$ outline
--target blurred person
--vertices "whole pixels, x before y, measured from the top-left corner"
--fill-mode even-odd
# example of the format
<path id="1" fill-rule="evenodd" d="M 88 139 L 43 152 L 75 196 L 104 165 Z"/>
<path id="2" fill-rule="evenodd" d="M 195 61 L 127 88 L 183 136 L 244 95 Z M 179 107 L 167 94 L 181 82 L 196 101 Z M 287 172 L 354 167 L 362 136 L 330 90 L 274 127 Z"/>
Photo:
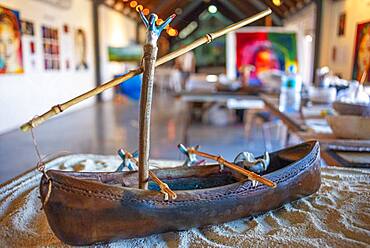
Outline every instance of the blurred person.
<path id="1" fill-rule="evenodd" d="M 5 8 L 0 8 L 0 73 L 23 73 L 22 57 L 21 40 L 21 35 L 19 21 L 17 16 L 15 12 Z"/>
<path id="2" fill-rule="evenodd" d="M 182 87 L 184 90 L 187 80 L 189 79 L 190 75 L 190 74 L 195 72 L 195 67 L 196 63 L 195 56 L 192 50 L 175 59 L 175 68 L 179 70 L 181 72 L 182 82 Z M 183 45 L 180 47 L 182 48 L 185 46 Z"/>

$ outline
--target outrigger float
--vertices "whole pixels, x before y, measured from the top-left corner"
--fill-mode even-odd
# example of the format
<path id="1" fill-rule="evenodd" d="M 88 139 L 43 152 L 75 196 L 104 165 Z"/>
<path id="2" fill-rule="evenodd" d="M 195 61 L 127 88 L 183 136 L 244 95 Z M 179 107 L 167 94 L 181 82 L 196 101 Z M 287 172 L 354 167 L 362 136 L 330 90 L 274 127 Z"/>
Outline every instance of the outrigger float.
<path id="1" fill-rule="evenodd" d="M 187 147 L 181 144 L 177 147 L 187 158 L 183 167 L 149 170 L 150 132 L 150 120 L 154 73 L 155 67 L 173 59 L 201 45 L 255 21 L 270 14 L 272 10 L 268 9 L 258 14 L 213 33 L 208 34 L 185 47 L 156 60 L 157 50 L 157 40 L 161 32 L 173 19 L 173 15 L 160 25 L 156 25 L 157 15 L 151 14 L 148 20 L 139 9 L 140 15 L 147 29 L 147 41 L 144 47 L 143 64 L 138 68 L 62 104 L 54 106 L 51 110 L 29 121 L 20 128 L 24 131 L 31 130 L 49 118 L 86 99 L 117 85 L 134 76 L 143 73 L 142 89 L 140 103 L 139 128 L 139 153 L 132 154 L 122 148 L 117 152 L 123 161 L 116 172 L 85 172 L 81 173 L 52 170 L 45 171 L 43 163 L 39 162 L 39 169 L 43 174 L 40 185 L 41 200 L 49 225 L 59 239 L 70 245 L 86 245 L 122 239 L 141 237 L 153 234 L 186 229 L 221 223 L 279 208 L 284 204 L 309 195 L 317 191 L 320 186 L 320 159 L 318 142 L 312 141 L 255 158 L 253 154 L 245 152 L 239 154 L 232 163 L 219 156 L 199 151 L 199 147 Z M 216 161 L 217 164 L 205 165 L 196 156 Z M 122 171 L 126 167 L 131 171 Z"/>

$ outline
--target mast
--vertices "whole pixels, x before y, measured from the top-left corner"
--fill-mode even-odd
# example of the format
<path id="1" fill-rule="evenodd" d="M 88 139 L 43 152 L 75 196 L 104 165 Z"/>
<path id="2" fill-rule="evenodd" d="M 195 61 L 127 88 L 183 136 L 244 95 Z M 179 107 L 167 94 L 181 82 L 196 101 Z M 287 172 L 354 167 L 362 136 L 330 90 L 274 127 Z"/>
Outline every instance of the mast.
<path id="1" fill-rule="evenodd" d="M 140 101 L 139 126 L 139 159 L 138 163 L 139 171 L 139 189 L 148 189 L 149 167 L 150 143 L 151 108 L 154 78 L 155 64 L 158 50 L 157 45 L 157 41 L 162 31 L 173 19 L 176 15 L 171 15 L 166 21 L 158 26 L 156 26 L 156 23 L 158 16 L 154 14 L 150 15 L 148 21 L 140 9 L 140 16 L 147 29 L 147 38 L 144 46 L 143 69 L 144 67 Z"/>

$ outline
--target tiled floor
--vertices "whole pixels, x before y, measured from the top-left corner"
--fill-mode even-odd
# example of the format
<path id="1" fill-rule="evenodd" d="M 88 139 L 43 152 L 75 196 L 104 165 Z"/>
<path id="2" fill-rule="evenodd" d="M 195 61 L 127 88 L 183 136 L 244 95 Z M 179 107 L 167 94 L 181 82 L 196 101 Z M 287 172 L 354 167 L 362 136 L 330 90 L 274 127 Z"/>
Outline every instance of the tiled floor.
<path id="1" fill-rule="evenodd" d="M 117 104 L 112 102 L 105 102 L 81 110 L 66 114 L 61 117 L 52 119 L 34 130 L 40 148 L 43 155 L 57 153 L 61 151 L 72 153 L 116 154 L 117 149 L 124 147 L 130 151 L 136 150 L 138 142 L 138 103 Z M 239 152 L 247 150 L 259 154 L 264 151 L 264 145 L 260 128 L 254 128 L 251 135 L 247 135 L 242 124 L 235 124 L 224 127 L 219 127 L 198 123 L 193 123 L 188 133 L 189 143 L 201 145 L 203 151 L 222 155 L 227 159 L 233 159 Z M 177 144 L 182 142 L 185 123 L 186 112 L 183 103 L 170 97 L 159 96 L 154 99 L 152 126 L 152 137 L 151 158 L 178 159 L 183 158 L 177 150 Z M 0 184 L 36 165 L 37 159 L 30 134 L 16 130 L 0 136 Z"/>

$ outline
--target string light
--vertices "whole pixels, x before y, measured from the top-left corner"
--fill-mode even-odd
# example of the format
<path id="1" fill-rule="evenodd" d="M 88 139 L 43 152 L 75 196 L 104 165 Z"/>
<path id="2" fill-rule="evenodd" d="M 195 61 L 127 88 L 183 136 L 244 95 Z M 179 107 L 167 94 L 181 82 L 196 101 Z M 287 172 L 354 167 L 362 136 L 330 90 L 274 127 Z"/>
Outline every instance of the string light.
<path id="1" fill-rule="evenodd" d="M 143 13 L 144 15 L 148 15 L 150 11 L 148 10 L 150 9 L 147 8 L 143 9 Z"/>
<path id="2" fill-rule="evenodd" d="M 134 8 L 139 4 L 135 1 L 131 1 L 130 3 L 130 7 Z"/>
<path id="3" fill-rule="evenodd" d="M 281 4 L 281 0 L 272 0 L 273 4 L 277 6 L 280 6 Z"/>
<path id="4" fill-rule="evenodd" d="M 138 11 L 143 11 L 143 6 L 141 5 L 137 5 L 136 10 L 136 11 L 140 12 Z"/>
<path id="5" fill-rule="evenodd" d="M 118 11 L 124 10 L 123 9 L 124 6 L 123 3 L 119 2 L 113 7 Z"/>
<path id="6" fill-rule="evenodd" d="M 176 36 L 178 34 L 177 30 L 173 28 L 169 28 L 167 31 L 168 35 L 172 36 Z"/>
<path id="7" fill-rule="evenodd" d="M 137 12 L 143 11 L 141 12 L 145 15 L 149 15 L 150 11 L 148 8 L 144 8 L 144 6 L 140 4 L 138 4 L 138 2 L 134 0 L 133 1 L 127 0 L 122 0 L 122 2 L 119 2 L 114 5 L 114 3 L 116 1 L 112 0 L 105 0 L 105 3 L 109 5 L 113 5 L 116 10 L 122 10 L 124 14 L 133 16 L 134 14 L 135 13 L 130 13 L 128 9 L 126 8 L 124 8 L 123 3 L 128 3 L 129 1 L 129 5 L 131 8 L 135 8 Z M 170 26 L 171 25 L 167 25 L 165 28 L 165 31 L 166 29 L 168 35 L 173 37 L 178 35 L 178 31 Z M 164 20 L 159 18 L 156 22 L 157 25 L 161 25 L 164 21 Z M 181 10 L 180 8 L 179 11 Z"/>

